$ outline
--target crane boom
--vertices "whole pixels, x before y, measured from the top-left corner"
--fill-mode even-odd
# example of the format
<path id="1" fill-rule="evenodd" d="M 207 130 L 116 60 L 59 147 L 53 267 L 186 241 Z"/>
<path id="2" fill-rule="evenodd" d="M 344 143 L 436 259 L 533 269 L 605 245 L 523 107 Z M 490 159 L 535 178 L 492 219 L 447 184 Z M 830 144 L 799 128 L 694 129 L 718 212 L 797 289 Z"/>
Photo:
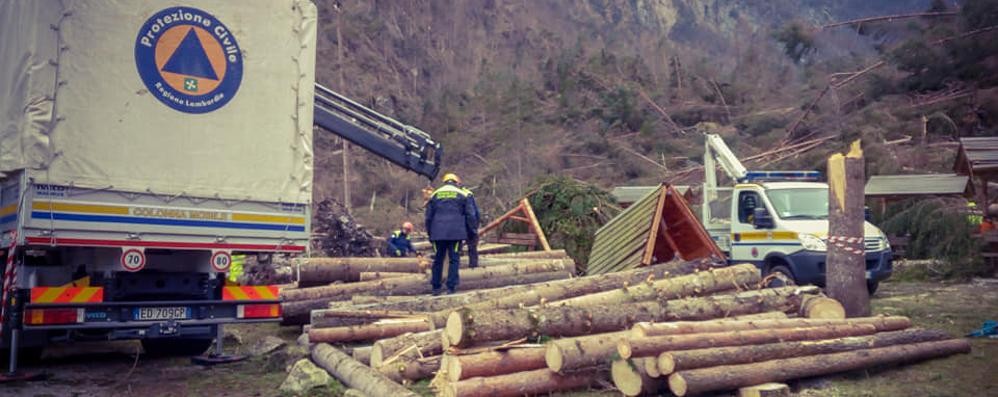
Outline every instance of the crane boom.
<path id="1" fill-rule="evenodd" d="M 733 181 L 741 181 L 748 175 L 748 171 L 740 161 L 733 153 L 720 136 L 716 134 L 706 134 L 705 166 L 709 162 L 713 164 L 715 160 Z M 713 168 L 708 168 L 709 173 Z"/>
<path id="2" fill-rule="evenodd" d="M 443 148 L 429 134 L 415 127 L 407 125 L 364 106 L 317 83 L 315 83 L 314 123 L 319 126 L 399 166 L 433 180 L 439 171 Z"/>

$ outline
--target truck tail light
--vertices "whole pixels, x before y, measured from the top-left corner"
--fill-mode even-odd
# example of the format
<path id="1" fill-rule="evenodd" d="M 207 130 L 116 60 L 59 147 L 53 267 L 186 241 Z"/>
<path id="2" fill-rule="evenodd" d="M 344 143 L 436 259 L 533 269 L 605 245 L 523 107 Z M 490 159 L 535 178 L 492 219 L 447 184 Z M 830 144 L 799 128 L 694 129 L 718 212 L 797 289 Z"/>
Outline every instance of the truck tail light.
<path id="1" fill-rule="evenodd" d="M 69 324 L 74 324 L 83 323 L 85 319 L 85 309 L 81 308 L 61 308 L 57 309 L 30 309 L 25 311 L 24 323 L 27 325 L 46 325 Z"/>
<path id="2" fill-rule="evenodd" d="M 281 317 L 282 313 L 280 304 L 246 304 L 237 306 L 237 318 L 276 318 Z"/>

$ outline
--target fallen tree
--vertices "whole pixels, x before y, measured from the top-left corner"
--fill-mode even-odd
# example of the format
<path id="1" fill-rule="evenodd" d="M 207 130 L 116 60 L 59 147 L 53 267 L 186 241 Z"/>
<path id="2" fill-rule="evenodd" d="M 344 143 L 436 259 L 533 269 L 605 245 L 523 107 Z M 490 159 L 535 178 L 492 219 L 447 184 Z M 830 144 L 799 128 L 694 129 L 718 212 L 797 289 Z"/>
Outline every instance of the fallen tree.
<path id="1" fill-rule="evenodd" d="M 658 367 L 662 374 L 667 375 L 677 371 L 726 365 L 751 363 L 779 359 L 841 352 L 864 349 L 941 340 L 950 338 L 945 332 L 933 330 L 917 329 L 900 330 L 865 336 L 848 337 L 824 340 L 774 343 L 733 347 L 721 347 L 663 352 L 656 359 Z"/>
<path id="2" fill-rule="evenodd" d="M 382 366 L 385 361 L 397 355 L 401 358 L 408 358 L 438 355 L 443 352 L 443 348 L 441 344 L 442 330 L 426 331 L 401 335 L 376 341 L 372 346 L 370 358 L 371 366 L 377 368 Z M 404 352 L 401 356 L 399 352 Z"/>
<path id="3" fill-rule="evenodd" d="M 665 302 L 653 301 L 622 304 L 611 306 L 583 307 L 565 306 L 490 310 L 458 309 L 449 315 L 444 331 L 448 341 L 457 346 L 469 346 L 478 342 L 506 340 L 543 335 L 559 337 L 623 330 L 637 322 L 647 321 L 703 320 L 733 315 L 756 313 L 775 310 L 784 311 L 798 311 L 805 295 L 818 293 L 817 288 L 783 287 L 728 295 L 681 299 Z"/>
<path id="4" fill-rule="evenodd" d="M 785 319 L 742 320 L 728 319 L 721 319 L 709 321 L 688 321 L 657 323 L 636 323 L 631 330 L 631 337 L 637 339 L 647 337 L 682 334 L 707 333 L 741 330 L 749 330 L 783 328 L 794 328 L 849 324 L 869 324 L 874 326 L 878 332 L 898 330 L 911 327 L 910 318 L 898 316 L 877 316 L 846 319 L 803 319 L 799 318 Z"/>
<path id="5" fill-rule="evenodd" d="M 452 397 L 516 397 L 527 395 L 542 394 L 585 387 L 593 384 L 604 375 L 605 371 L 597 370 L 584 371 L 562 375 L 546 369 L 520 372 L 490 377 L 476 377 L 444 385 L 441 395 Z"/>
<path id="6" fill-rule="evenodd" d="M 643 338 L 625 339 L 618 343 L 617 352 L 620 358 L 657 356 L 664 351 L 685 350 L 717 346 L 741 346 L 745 345 L 786 341 L 815 340 L 849 336 L 870 335 L 876 333 L 876 328 L 869 324 L 845 324 L 802 328 L 789 328 L 718 332 L 710 333 L 660 336 Z"/>
<path id="7" fill-rule="evenodd" d="M 852 351 L 766 361 L 757 363 L 729 365 L 676 372 L 668 377 L 669 388 L 676 396 L 694 395 L 712 391 L 733 389 L 739 387 L 813 376 L 823 375 L 883 365 L 917 361 L 961 353 L 968 353 L 971 348 L 969 342 L 963 339 L 951 339 Z"/>
<path id="8" fill-rule="evenodd" d="M 706 265 L 700 261 L 689 261 L 662 264 L 614 273 L 582 277 L 529 286 L 527 290 L 465 305 L 464 309 L 471 310 L 496 309 L 538 305 L 548 302 L 611 290 L 628 285 L 633 285 L 673 275 L 693 273 Z M 453 311 L 449 308 L 432 313 L 431 318 L 437 326 L 442 327 Z"/>
<path id="9" fill-rule="evenodd" d="M 515 346 L 501 350 L 493 350 L 474 354 L 456 355 L 447 355 L 441 368 L 445 371 L 447 380 L 454 382 L 474 377 L 488 377 L 532 370 L 540 369 L 545 367 L 544 356 L 544 350 L 542 346 L 530 345 L 532 346 Z"/>
<path id="10" fill-rule="evenodd" d="M 370 396 L 419 397 L 417 394 L 394 382 L 373 369 L 359 362 L 342 352 L 325 343 L 319 343 L 312 349 L 311 357 L 314 362 L 349 387 L 356 389 Z"/>
<path id="11" fill-rule="evenodd" d="M 395 361 L 384 364 L 378 368 L 379 372 L 396 382 L 401 383 L 408 381 L 415 381 L 431 377 L 440 367 L 442 356 L 438 355 L 437 356 L 407 359 L 399 359 Z"/>
<path id="12" fill-rule="evenodd" d="M 727 290 L 750 289 L 748 285 L 755 285 L 761 281 L 761 273 L 755 265 L 748 264 L 713 269 L 703 272 L 669 278 L 632 285 L 625 285 L 618 289 L 550 302 L 552 306 L 562 305 L 571 306 L 585 306 L 608 305 L 620 303 L 644 301 L 656 299 L 670 299 L 706 295 Z"/>
<path id="13" fill-rule="evenodd" d="M 391 319 L 387 320 L 381 320 L 373 323 L 350 326 L 326 328 L 310 328 L 308 332 L 310 343 L 338 343 L 364 341 L 371 341 L 400 335 L 411 332 L 429 331 L 433 329 L 433 325 L 426 319 Z"/>
<path id="14" fill-rule="evenodd" d="M 428 280 L 405 278 L 398 278 L 346 284 L 320 288 L 331 288 L 339 291 L 334 296 L 292 301 L 282 301 L 283 325 L 300 324 L 308 321 L 308 315 L 311 310 L 326 308 L 332 300 L 349 300 L 352 293 L 395 295 L 402 294 L 418 295 L 431 293 L 431 287 Z M 458 289 L 464 290 L 494 288 L 502 286 L 537 283 L 554 280 L 572 278 L 572 273 L 565 271 L 555 272 L 533 273 L 472 280 L 462 280 Z"/>

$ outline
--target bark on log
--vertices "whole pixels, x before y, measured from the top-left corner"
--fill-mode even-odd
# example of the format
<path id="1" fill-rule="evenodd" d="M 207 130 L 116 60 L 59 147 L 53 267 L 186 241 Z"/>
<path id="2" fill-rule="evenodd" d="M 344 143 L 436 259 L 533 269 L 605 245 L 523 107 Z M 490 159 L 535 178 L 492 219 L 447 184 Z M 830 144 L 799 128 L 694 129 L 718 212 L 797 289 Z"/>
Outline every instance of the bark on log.
<path id="1" fill-rule="evenodd" d="M 753 264 L 744 264 L 714 269 L 703 272 L 637 284 L 613 290 L 551 302 L 550 305 L 583 306 L 608 305 L 626 302 L 634 302 L 658 299 L 662 300 L 707 295 L 723 291 L 741 289 L 751 289 L 744 287 L 761 282 L 761 271 Z"/>
<path id="2" fill-rule="evenodd" d="M 291 301 L 330 298 L 329 300 L 348 300 L 351 295 L 361 293 L 373 296 L 373 290 L 387 290 L 392 291 L 399 290 L 394 294 L 407 294 L 418 293 L 422 291 L 421 287 L 429 284 L 429 274 L 413 274 L 409 276 L 360 282 L 355 282 L 283 291 L 281 295 L 285 302 Z M 519 275 L 532 273 L 559 272 L 567 271 L 574 273 L 574 263 L 567 260 L 547 260 L 508 265 L 462 270 L 460 274 L 462 281 L 467 281 Z M 343 299 L 331 299 L 341 297 Z"/>
<path id="3" fill-rule="evenodd" d="M 774 311 L 772 312 L 767 312 L 761 313 L 751 314 L 729 317 L 729 319 L 734 320 L 738 320 L 745 321 L 752 320 L 775 319 L 785 319 L 789 318 L 787 314 L 783 312 Z"/>
<path id="4" fill-rule="evenodd" d="M 545 251 L 529 251 L 521 252 L 501 253 L 484 255 L 479 259 L 563 259 L 570 258 L 566 251 L 562 249 L 557 250 Z"/>
<path id="5" fill-rule="evenodd" d="M 372 323 L 384 319 L 427 318 L 425 313 L 398 311 L 383 310 L 345 309 L 321 309 L 311 311 L 309 323 L 313 329 L 320 328 L 325 328 L 351 326 Z"/>
<path id="6" fill-rule="evenodd" d="M 353 295 L 351 298 L 350 303 L 355 306 L 370 305 L 381 305 L 401 302 L 410 301 L 417 298 L 405 295 L 401 296 L 383 296 L 361 295 Z"/>
<path id="7" fill-rule="evenodd" d="M 868 316 L 871 312 L 866 277 L 866 268 L 864 234 L 864 188 L 865 182 L 863 153 L 858 140 L 853 143 L 848 155 L 834 154 L 828 160 L 829 208 L 829 230 L 826 275 L 826 290 L 829 296 L 841 303 L 848 317 Z"/>
<path id="8" fill-rule="evenodd" d="M 623 359 L 634 357 L 657 356 L 666 351 L 697 349 L 715 346 L 742 346 L 746 345 L 787 341 L 815 340 L 851 336 L 870 335 L 876 333 L 876 328 L 869 324 L 847 324 L 802 328 L 767 329 L 694 334 L 661 336 L 624 340 L 618 343 L 617 354 Z"/>
<path id="9" fill-rule="evenodd" d="M 622 330 L 641 321 L 702 320 L 733 315 L 777 310 L 786 311 L 798 311 L 805 293 L 817 293 L 817 288 L 797 287 L 783 287 L 728 295 L 683 299 L 664 302 L 652 301 L 582 308 L 570 306 L 489 310 L 457 309 L 447 319 L 445 330 L 448 340 L 456 346 L 468 346 L 477 342 L 507 340 L 544 335 L 558 337 L 581 335 Z"/>
<path id="10" fill-rule="evenodd" d="M 398 383 L 403 383 L 407 381 L 416 381 L 431 377 L 440 369 L 442 356 L 439 355 L 430 357 L 410 359 L 402 359 L 377 367 L 379 372 Z"/>
<path id="11" fill-rule="evenodd" d="M 361 272 L 359 275 L 359 281 L 367 281 L 390 278 L 399 277 L 403 277 L 412 276 L 414 273 L 402 272 Z"/>
<path id="12" fill-rule="evenodd" d="M 505 295 L 467 305 L 464 309 L 473 310 L 511 308 L 523 306 L 531 306 L 562 299 L 580 296 L 615 289 L 627 284 L 636 284 L 652 279 L 664 278 L 670 275 L 692 273 L 708 265 L 701 261 L 669 263 L 651 266 L 615 273 L 582 277 L 530 286 L 528 290 L 515 294 Z M 435 324 L 442 327 L 453 310 L 445 309 L 430 315 Z"/>
<path id="13" fill-rule="evenodd" d="M 676 371 L 736 364 L 741 364 L 787 358 L 833 353 L 864 349 L 941 340 L 950 338 L 945 332 L 935 330 L 915 329 L 885 332 L 872 335 L 812 341 L 786 342 L 734 347 L 721 347 L 665 352 L 659 355 L 656 361 L 661 372 L 666 375 Z"/>
<path id="14" fill-rule="evenodd" d="M 371 356 L 370 360 L 371 366 L 377 368 L 383 365 L 384 361 L 407 349 L 414 348 L 408 351 L 399 358 L 402 359 L 410 359 L 422 356 L 432 356 L 441 354 L 444 350 L 441 344 L 442 330 L 434 330 L 401 335 L 395 337 L 382 339 L 375 342 L 372 346 Z"/>
<path id="15" fill-rule="evenodd" d="M 971 348 L 969 342 L 963 338 L 903 345 L 899 345 L 845 352 L 766 361 L 758 363 L 730 365 L 677 372 L 669 376 L 669 387 L 676 396 L 694 395 L 712 391 L 734 389 L 740 387 L 769 382 L 776 382 L 805 377 L 817 376 L 872 367 L 874 366 L 916 361 L 969 352 Z"/>
<path id="16" fill-rule="evenodd" d="M 633 359 L 626 360 L 620 359 L 614 360 L 611 366 L 611 378 L 614 384 L 621 393 L 625 396 L 650 395 L 658 395 L 663 389 L 667 388 L 667 378 L 662 377 L 658 378 L 651 377 L 646 371 L 644 363 L 650 359 L 642 357 Z"/>
<path id="17" fill-rule="evenodd" d="M 392 337 L 412 332 L 419 332 L 433 330 L 433 325 L 426 319 L 390 319 L 362 325 L 326 328 L 311 328 L 308 332 L 311 343 L 341 343 L 346 342 L 369 341 Z"/>
<path id="18" fill-rule="evenodd" d="M 428 281 L 398 283 L 394 280 L 409 280 L 401 278 L 346 284 L 341 286 L 351 293 L 382 294 L 388 295 L 405 293 L 415 295 L 431 293 L 431 287 Z M 544 272 L 466 281 L 462 280 L 458 290 L 467 290 L 493 288 L 512 285 L 539 283 L 554 280 L 571 278 L 572 274 L 568 272 Z M 349 299 L 349 294 L 346 293 L 332 297 L 295 301 L 286 301 L 282 303 L 282 324 L 286 325 L 301 324 L 308 321 L 308 315 L 311 310 L 326 308 L 331 301 L 340 299 L 344 300 Z"/>
<path id="19" fill-rule="evenodd" d="M 298 284 L 300 288 L 328 284 L 336 281 L 351 282 L 360 281 L 360 272 L 391 272 L 422 273 L 429 263 L 427 259 L 416 258 L 317 258 L 300 258 L 295 261 L 300 272 Z"/>
<path id="20" fill-rule="evenodd" d="M 525 395 L 546 394 L 553 392 L 582 388 L 592 385 L 597 381 L 605 376 L 605 371 L 598 370 L 584 371 L 562 375 L 546 369 L 520 372 L 492 377 L 477 377 L 455 382 L 445 386 L 442 395 L 450 397 L 517 397 Z"/>
<path id="21" fill-rule="evenodd" d="M 553 371 L 558 372 L 595 366 L 608 362 L 610 357 L 616 352 L 616 347 L 618 342 L 631 336 L 629 331 L 614 332 L 554 340 L 546 344 L 544 357 L 547 367 Z"/>
<path id="22" fill-rule="evenodd" d="M 516 347 L 504 350 L 487 351 L 481 353 L 461 355 L 449 355 L 445 365 L 442 369 L 446 372 L 447 380 L 453 382 L 474 377 L 488 377 L 545 368 L 544 347 L 540 346 L 532 346 L 530 347 Z"/>
<path id="23" fill-rule="evenodd" d="M 361 363 L 365 365 L 369 365 L 372 348 L 371 346 L 366 346 L 362 347 L 357 347 L 352 350 L 351 355 L 354 359 Z"/>
<path id="24" fill-rule="evenodd" d="M 900 330 L 911 327 L 911 321 L 907 317 L 897 316 L 876 316 L 872 317 L 845 319 L 806 319 L 794 318 L 790 319 L 736 320 L 726 319 L 707 321 L 689 321 L 662 323 L 639 323 L 634 325 L 631 330 L 631 338 L 637 338 L 680 334 L 709 333 L 742 330 L 813 327 L 831 325 L 854 324 L 872 324 L 879 332 Z"/>
<path id="25" fill-rule="evenodd" d="M 311 356 L 313 361 L 347 386 L 358 390 L 370 396 L 417 397 L 418 395 L 385 377 L 373 369 L 353 359 L 344 353 L 325 343 L 319 343 L 312 349 Z"/>

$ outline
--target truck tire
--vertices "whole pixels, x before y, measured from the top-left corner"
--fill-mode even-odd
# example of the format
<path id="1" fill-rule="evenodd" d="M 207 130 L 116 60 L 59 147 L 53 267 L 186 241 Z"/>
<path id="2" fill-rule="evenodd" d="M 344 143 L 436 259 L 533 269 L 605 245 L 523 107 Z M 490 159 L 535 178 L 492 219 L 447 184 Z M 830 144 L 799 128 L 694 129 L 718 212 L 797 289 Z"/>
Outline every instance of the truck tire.
<path id="1" fill-rule="evenodd" d="M 765 277 L 768 279 L 767 286 L 771 288 L 780 287 L 791 285 L 796 285 L 795 279 L 793 273 L 787 266 L 781 265 L 776 265 L 769 268 Z"/>
<path id="2" fill-rule="evenodd" d="M 869 294 L 872 297 L 877 290 L 879 286 L 879 281 L 867 281 L 867 285 Z"/>
<path id="3" fill-rule="evenodd" d="M 213 344 L 213 338 L 162 338 L 160 339 L 143 339 L 141 342 L 145 354 L 155 357 L 178 356 L 196 356 L 202 354 Z"/>

